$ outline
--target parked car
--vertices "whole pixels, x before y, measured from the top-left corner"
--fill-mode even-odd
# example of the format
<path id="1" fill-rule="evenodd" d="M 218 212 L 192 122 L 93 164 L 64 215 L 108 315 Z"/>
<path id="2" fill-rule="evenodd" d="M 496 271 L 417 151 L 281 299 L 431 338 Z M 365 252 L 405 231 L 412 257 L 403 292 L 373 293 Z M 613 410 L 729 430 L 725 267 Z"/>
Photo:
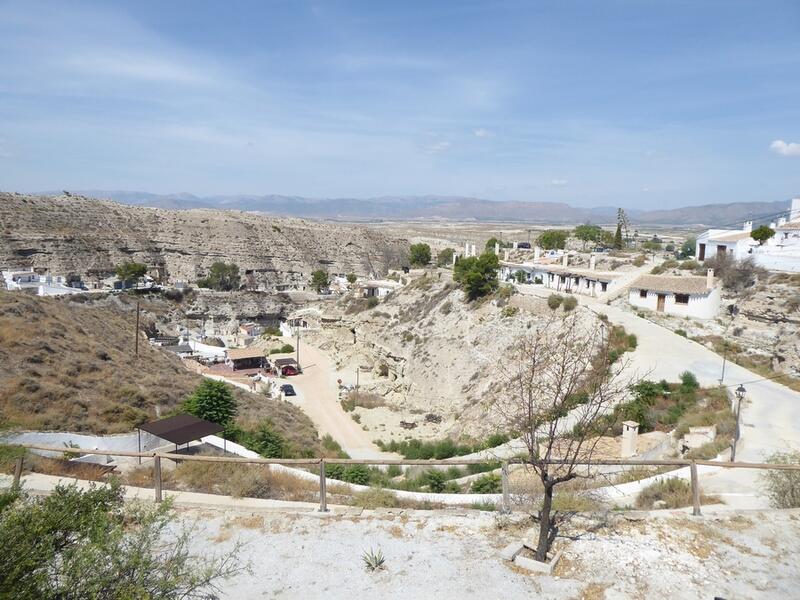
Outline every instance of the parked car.
<path id="1" fill-rule="evenodd" d="M 295 367 L 290 365 L 289 365 L 282 367 L 281 372 L 282 376 L 292 376 L 297 375 L 299 374 L 299 370 Z"/>
<path id="2" fill-rule="evenodd" d="M 531 244 L 528 242 L 520 242 L 517 244 L 517 248 L 524 249 L 529 249 L 531 248 Z"/>
<path id="3" fill-rule="evenodd" d="M 288 384 L 285 384 L 280 386 L 280 390 L 284 396 L 295 396 L 297 395 L 292 385 Z"/>

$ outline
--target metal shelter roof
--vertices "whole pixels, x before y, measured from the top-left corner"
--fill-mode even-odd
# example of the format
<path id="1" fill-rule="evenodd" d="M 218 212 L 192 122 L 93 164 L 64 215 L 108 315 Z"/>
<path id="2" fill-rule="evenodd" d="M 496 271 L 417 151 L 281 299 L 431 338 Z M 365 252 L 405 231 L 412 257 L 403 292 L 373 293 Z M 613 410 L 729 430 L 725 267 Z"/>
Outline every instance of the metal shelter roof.
<path id="1" fill-rule="evenodd" d="M 216 423 L 210 422 L 188 414 L 182 414 L 141 425 L 139 429 L 175 444 L 184 444 L 197 439 L 223 431 L 224 427 Z"/>

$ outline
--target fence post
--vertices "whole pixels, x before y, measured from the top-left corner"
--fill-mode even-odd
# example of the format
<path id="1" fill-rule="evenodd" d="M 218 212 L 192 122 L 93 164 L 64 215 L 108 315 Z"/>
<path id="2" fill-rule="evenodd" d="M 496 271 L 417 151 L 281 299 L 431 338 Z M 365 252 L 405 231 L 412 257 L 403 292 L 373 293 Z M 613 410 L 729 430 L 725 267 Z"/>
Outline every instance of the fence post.
<path id="1" fill-rule="evenodd" d="M 692 460 L 690 467 L 692 496 L 693 508 L 693 516 L 701 516 L 700 503 L 700 488 L 698 479 L 697 466 L 696 462 Z"/>
<path id="2" fill-rule="evenodd" d="M 154 481 L 155 501 L 159 504 L 162 500 L 162 485 L 161 462 L 161 457 L 155 454 L 154 459 L 153 473 Z"/>
<path id="3" fill-rule="evenodd" d="M 321 459 L 319 464 L 320 476 L 319 488 L 320 490 L 320 505 L 319 512 L 327 512 L 326 483 L 326 466 L 325 459 Z"/>
<path id="4" fill-rule="evenodd" d="M 503 461 L 501 467 L 502 500 L 502 513 L 511 513 L 510 495 L 509 488 L 509 466 L 507 461 Z"/>
<path id="5" fill-rule="evenodd" d="M 13 483 L 12 488 L 17 489 L 20 487 L 20 483 L 23 467 L 24 455 L 16 458 L 13 479 Z"/>

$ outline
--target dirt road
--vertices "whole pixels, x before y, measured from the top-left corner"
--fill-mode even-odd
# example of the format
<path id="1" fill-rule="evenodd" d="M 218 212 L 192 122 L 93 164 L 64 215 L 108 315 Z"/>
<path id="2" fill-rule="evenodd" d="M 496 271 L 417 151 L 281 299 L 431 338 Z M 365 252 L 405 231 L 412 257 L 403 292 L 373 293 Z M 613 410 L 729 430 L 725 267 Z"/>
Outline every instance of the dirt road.
<path id="1" fill-rule="evenodd" d="M 321 435 L 330 434 L 352 458 L 366 459 L 371 458 L 400 458 L 396 455 L 382 452 L 373 442 L 370 432 L 363 430 L 340 405 L 338 395 L 338 385 L 336 381 L 335 369 L 329 357 L 323 352 L 303 342 L 300 351 L 300 362 L 304 373 L 287 379 L 299 393 L 299 398 L 290 400 L 304 411 L 311 418 Z"/>

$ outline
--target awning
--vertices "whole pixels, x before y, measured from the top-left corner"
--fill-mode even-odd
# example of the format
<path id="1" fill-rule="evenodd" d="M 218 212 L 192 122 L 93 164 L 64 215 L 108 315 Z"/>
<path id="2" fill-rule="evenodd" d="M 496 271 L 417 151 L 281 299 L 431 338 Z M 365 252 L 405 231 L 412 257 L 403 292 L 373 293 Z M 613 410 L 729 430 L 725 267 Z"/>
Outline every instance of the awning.
<path id="1" fill-rule="evenodd" d="M 197 439 L 223 431 L 224 427 L 216 423 L 210 422 L 188 414 L 183 414 L 140 425 L 139 429 L 175 444 L 184 444 Z"/>

